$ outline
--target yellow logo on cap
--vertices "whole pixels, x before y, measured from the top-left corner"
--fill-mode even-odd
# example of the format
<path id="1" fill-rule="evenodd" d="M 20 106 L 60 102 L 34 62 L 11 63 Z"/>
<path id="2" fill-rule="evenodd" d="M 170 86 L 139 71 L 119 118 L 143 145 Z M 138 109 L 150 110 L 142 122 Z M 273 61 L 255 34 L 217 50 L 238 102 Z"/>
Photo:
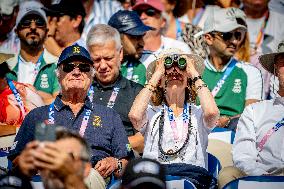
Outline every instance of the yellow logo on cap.
<path id="1" fill-rule="evenodd" d="M 96 127 L 101 127 L 102 126 L 101 123 L 101 117 L 99 116 L 94 116 L 93 119 L 93 126 Z"/>
<path id="2" fill-rule="evenodd" d="M 80 48 L 75 46 L 73 49 L 73 53 L 80 53 Z"/>

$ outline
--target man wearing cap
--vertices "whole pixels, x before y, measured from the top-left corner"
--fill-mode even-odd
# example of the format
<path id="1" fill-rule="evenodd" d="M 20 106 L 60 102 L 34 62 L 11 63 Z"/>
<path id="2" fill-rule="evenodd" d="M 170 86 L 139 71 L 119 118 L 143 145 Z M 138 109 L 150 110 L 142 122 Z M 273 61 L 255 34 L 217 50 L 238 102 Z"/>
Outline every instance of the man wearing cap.
<path id="1" fill-rule="evenodd" d="M 123 51 L 121 43 L 121 38 L 119 32 L 114 28 L 108 25 L 102 24 L 98 24 L 90 30 L 87 39 L 87 45 L 93 61 L 95 70 L 96 70 L 94 82 L 90 90 L 90 95 L 94 102 L 114 109 L 120 116 L 128 136 L 129 141 L 132 148 L 137 152 L 142 153 L 144 145 L 144 140 L 141 134 L 134 129 L 132 124 L 128 116 L 130 109 L 135 98 L 140 91 L 144 87 L 139 84 L 129 80 L 122 76 L 120 69 L 121 61 L 123 57 Z"/>
<path id="2" fill-rule="evenodd" d="M 232 152 L 233 156 L 234 167 L 227 167 L 222 170 L 219 175 L 219 187 L 222 188 L 227 183 L 235 179 L 246 176 L 259 176 L 263 175 L 280 176 L 284 176 L 283 143 L 284 127 L 284 46 L 284 42 L 281 42 L 278 48 L 278 52 L 260 56 L 260 62 L 265 69 L 272 74 L 276 75 L 279 79 L 279 88 L 278 92 L 279 96 L 271 100 L 267 100 L 247 106 L 242 114 L 238 124 L 237 130 Z"/>
<path id="3" fill-rule="evenodd" d="M 221 117 L 217 123 L 217 126 L 226 127 L 229 123 L 231 119 L 235 118 L 237 119 L 246 105 L 256 102 L 262 99 L 263 90 L 261 74 L 259 70 L 253 66 L 236 60 L 233 56 L 239 48 L 240 43 L 243 39 L 246 31 L 246 27 L 238 23 L 238 18 L 236 13 L 230 9 L 219 9 L 214 8 L 210 17 L 207 18 L 204 27 L 204 38 L 210 49 L 210 53 L 204 63 L 206 67 L 202 77 L 207 84 L 214 97 L 220 112 Z M 233 130 L 236 124 L 231 126 Z"/>
<path id="4" fill-rule="evenodd" d="M 105 188 L 106 183 L 103 178 L 106 178 L 113 173 L 117 176 L 121 173 L 122 169 L 125 165 L 129 156 L 128 143 L 126 133 L 118 114 L 113 110 L 100 105 L 91 103 L 87 95 L 88 90 L 92 82 L 94 74 L 93 63 L 86 49 L 77 45 L 65 48 L 58 60 L 57 76 L 62 90 L 61 95 L 57 96 L 54 102 L 49 105 L 38 108 L 28 114 L 22 124 L 10 151 L 9 158 L 17 165 L 18 160 L 17 156 L 22 155 L 21 152 L 27 143 L 35 139 L 35 129 L 37 124 L 44 122 L 48 127 L 57 126 L 62 126 L 70 130 L 74 130 L 87 140 L 91 148 L 91 161 L 93 168 L 87 181 L 88 184 L 92 183 L 98 188 Z M 25 164 L 19 169 L 26 175 L 30 175 L 35 172 L 35 167 Z"/>
<path id="5" fill-rule="evenodd" d="M 137 0 L 135 4 L 132 9 L 137 12 L 144 24 L 153 28 L 153 30 L 147 32 L 144 38 L 145 45 L 143 54 L 140 60 L 145 66 L 147 68 L 149 64 L 155 60 L 159 53 L 165 49 L 172 48 L 177 48 L 187 53 L 191 53 L 190 48 L 184 42 L 178 41 L 174 39 L 166 37 L 162 35 L 162 31 L 166 26 L 166 20 L 161 13 L 164 11 L 164 7 L 160 0 Z"/>
<path id="6" fill-rule="evenodd" d="M 52 55 L 44 48 L 43 44 L 45 40 L 47 32 L 48 31 L 46 22 L 47 22 L 46 16 L 44 12 L 41 8 L 43 5 L 36 1 L 28 1 L 21 4 L 16 23 L 16 27 L 15 31 L 17 35 L 20 40 L 20 52 L 16 55 L 7 61 L 8 64 L 11 71 L 7 76 L 7 78 L 26 84 L 33 85 L 36 89 L 38 93 L 43 99 L 46 104 L 52 101 L 58 93 L 59 89 L 58 81 L 56 77 L 55 73 L 57 58 Z"/>
<path id="7" fill-rule="evenodd" d="M 16 35 L 13 29 L 15 25 L 16 19 L 18 12 L 19 8 L 18 4 L 19 4 L 18 0 L 0 0 L 0 52 L 5 53 L 14 54 L 18 52 L 19 48 L 19 40 Z"/>
<path id="8" fill-rule="evenodd" d="M 61 0 L 58 4 L 54 4 L 44 9 L 48 17 L 49 21 L 49 25 L 48 27 L 49 31 L 47 35 L 47 39 L 45 43 L 46 48 L 55 56 L 59 56 L 64 48 L 68 47 L 68 46 L 76 44 L 81 46 L 86 47 L 85 41 L 81 37 L 85 24 L 84 19 L 86 15 L 85 10 L 81 1 L 82 0 Z"/>
<path id="9" fill-rule="evenodd" d="M 140 84 L 144 85 L 146 81 L 146 68 L 139 60 L 141 57 L 144 45 L 143 37 L 147 31 L 152 30 L 152 28 L 143 24 L 143 23 L 135 11 L 122 10 L 124 11 L 119 11 L 112 16 L 109 21 L 108 24 L 113 27 L 117 29 L 120 33 L 123 49 L 123 58 L 121 67 L 121 71 L 122 75 L 128 79 Z"/>

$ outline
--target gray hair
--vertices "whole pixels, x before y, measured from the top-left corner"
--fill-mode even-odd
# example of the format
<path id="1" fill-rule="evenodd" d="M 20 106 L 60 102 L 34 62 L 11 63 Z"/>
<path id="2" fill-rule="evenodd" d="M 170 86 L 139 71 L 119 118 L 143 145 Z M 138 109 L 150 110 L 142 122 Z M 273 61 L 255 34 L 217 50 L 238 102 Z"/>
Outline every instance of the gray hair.
<path id="1" fill-rule="evenodd" d="M 108 25 L 104 24 L 97 24 L 93 26 L 88 33 L 86 42 L 88 49 L 92 46 L 95 45 L 102 45 L 110 41 L 115 41 L 117 50 L 120 50 L 122 46 L 121 44 L 121 40 L 119 32 L 114 28 Z"/>

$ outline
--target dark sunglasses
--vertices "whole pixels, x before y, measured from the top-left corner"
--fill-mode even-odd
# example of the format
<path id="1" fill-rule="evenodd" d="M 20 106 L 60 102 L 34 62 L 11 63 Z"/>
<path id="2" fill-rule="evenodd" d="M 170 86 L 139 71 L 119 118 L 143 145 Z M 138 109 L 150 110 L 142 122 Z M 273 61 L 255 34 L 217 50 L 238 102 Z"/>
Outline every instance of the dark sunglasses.
<path id="1" fill-rule="evenodd" d="M 26 28 L 30 27 L 31 23 L 33 22 L 35 23 L 37 27 L 41 28 L 46 27 L 46 24 L 44 20 L 39 18 L 35 19 L 29 19 L 23 20 L 20 24 L 20 25 L 22 28 Z"/>
<path id="2" fill-rule="evenodd" d="M 156 15 L 157 13 L 158 12 L 154 9 L 150 8 L 143 10 L 136 10 L 136 11 L 139 16 L 141 16 L 143 12 L 148 16 L 150 16 L 151 17 Z"/>
<path id="3" fill-rule="evenodd" d="M 235 31 L 233 32 L 228 32 L 224 33 L 220 32 L 211 32 L 214 34 L 219 34 L 220 38 L 221 36 L 224 41 L 228 41 L 232 39 L 233 35 L 234 37 L 237 41 L 242 41 L 244 39 L 245 35 L 245 31 Z"/>
<path id="4" fill-rule="evenodd" d="M 63 64 L 63 71 L 67 73 L 73 72 L 72 71 L 76 68 L 80 68 L 78 69 L 82 72 L 89 72 L 91 69 L 91 65 L 86 63 L 81 64 L 67 63 L 65 64 Z"/>

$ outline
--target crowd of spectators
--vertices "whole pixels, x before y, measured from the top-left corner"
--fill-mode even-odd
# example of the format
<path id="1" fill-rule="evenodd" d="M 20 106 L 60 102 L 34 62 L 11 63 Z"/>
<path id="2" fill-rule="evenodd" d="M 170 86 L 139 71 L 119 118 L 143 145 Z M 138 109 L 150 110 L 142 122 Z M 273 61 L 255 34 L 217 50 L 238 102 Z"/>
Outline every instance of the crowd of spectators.
<path id="1" fill-rule="evenodd" d="M 0 187 L 37 188 L 32 181 L 35 177 L 40 177 L 43 188 L 50 189 L 62 188 L 103 189 L 112 185 L 122 189 L 139 188 L 167 188 L 166 175 L 177 176 L 188 181 L 197 188 L 222 188 L 233 180 L 247 176 L 278 176 L 284 179 L 284 144 L 283 140 L 284 122 L 284 0 L 276 0 L 124 0 L 0 0 L 0 155 L 4 154 L 12 166 L 7 166 L 0 158 Z M 210 133 L 214 132 L 215 128 L 222 128 L 237 135 L 229 148 L 229 155 L 225 149 L 226 144 L 221 141 L 216 157 L 227 158 L 233 163 L 228 165 L 221 163 L 223 168 L 218 175 L 214 175 L 209 171 L 208 158 L 210 139 Z"/>

